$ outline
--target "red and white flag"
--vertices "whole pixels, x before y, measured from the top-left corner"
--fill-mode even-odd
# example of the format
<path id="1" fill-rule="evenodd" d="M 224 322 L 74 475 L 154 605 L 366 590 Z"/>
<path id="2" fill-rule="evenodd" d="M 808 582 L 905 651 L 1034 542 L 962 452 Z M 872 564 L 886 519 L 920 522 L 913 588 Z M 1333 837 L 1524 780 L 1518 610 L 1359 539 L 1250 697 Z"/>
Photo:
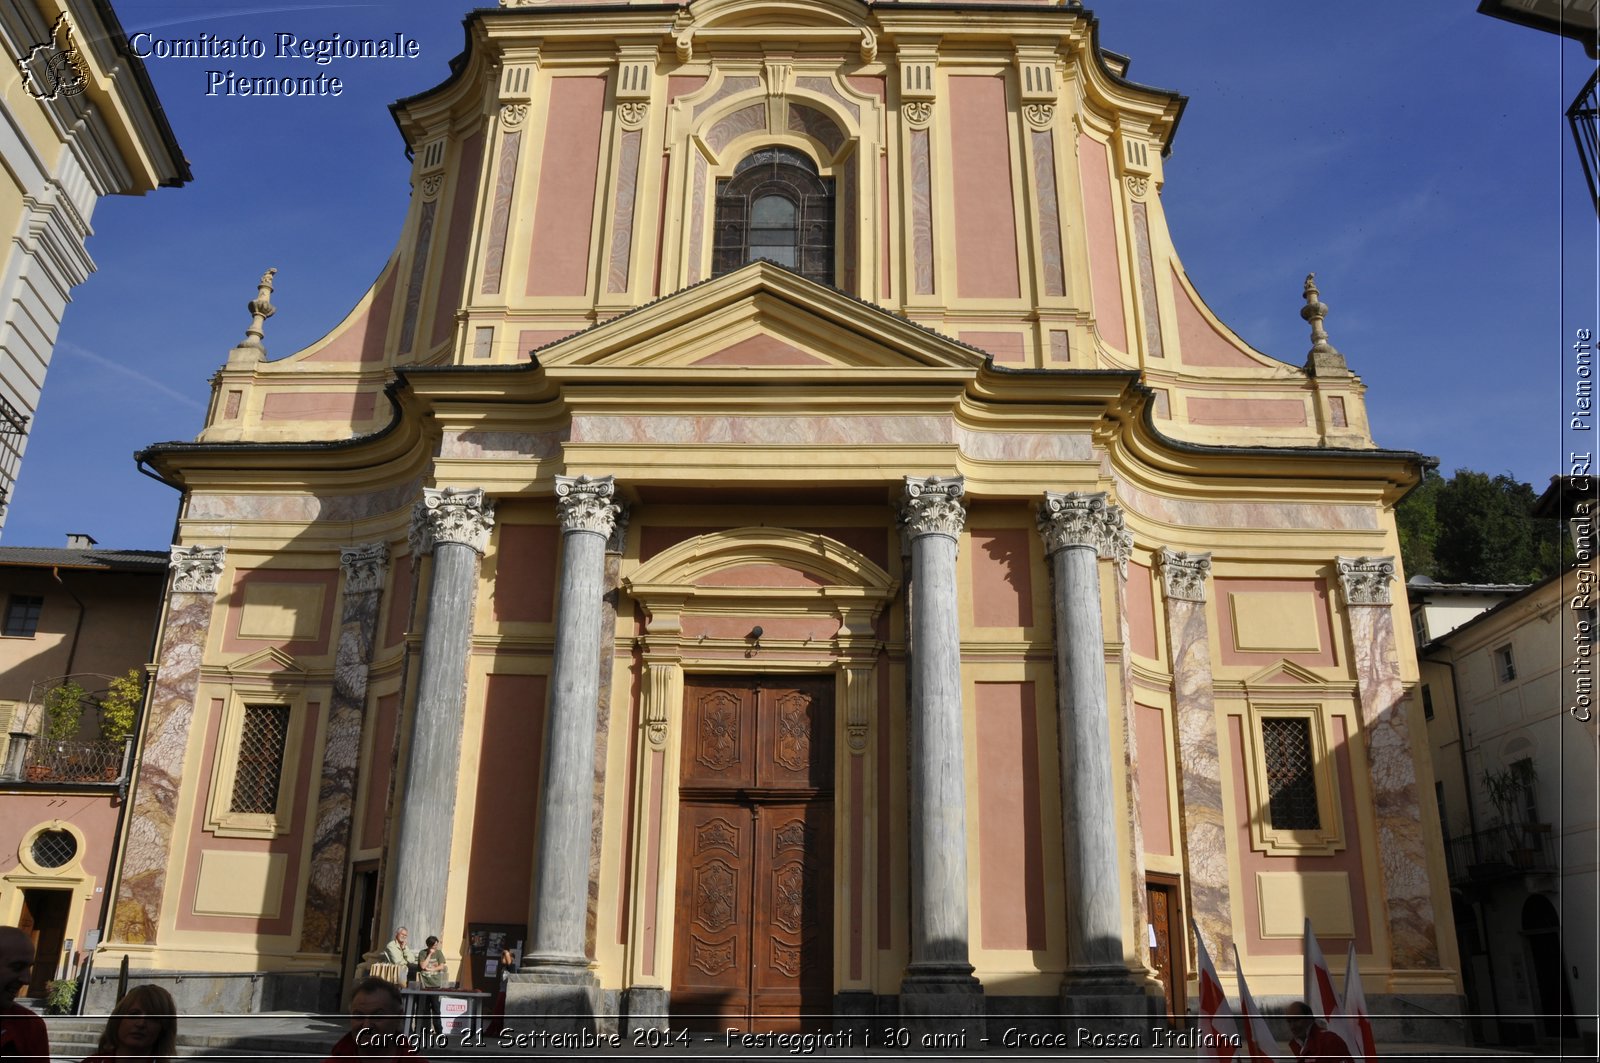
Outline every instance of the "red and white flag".
<path id="1" fill-rule="evenodd" d="M 1349 947 L 1344 992 L 1344 1003 L 1349 1022 L 1354 1028 L 1354 1033 L 1357 1039 L 1349 1044 L 1352 1056 L 1357 1059 L 1364 1059 L 1369 1063 L 1376 1063 L 1377 1057 L 1373 1028 L 1361 985 L 1355 948 L 1353 941 Z"/>
<path id="2" fill-rule="evenodd" d="M 1353 1024 L 1349 1022 L 1334 986 L 1331 972 L 1314 935 L 1309 917 L 1305 921 L 1304 970 L 1304 986 L 1305 1000 L 1314 1017 L 1321 1020 L 1334 1033 L 1344 1040 L 1353 1055 L 1357 1050 L 1358 1041 Z"/>
<path id="3" fill-rule="evenodd" d="M 1234 948 L 1239 989 L 1240 1015 L 1242 1022 L 1242 1049 L 1241 1058 L 1257 1063 L 1275 1063 L 1283 1053 L 1249 992 L 1236 944 Z"/>
<path id="4" fill-rule="evenodd" d="M 1205 946 L 1202 936 L 1196 924 L 1195 935 L 1198 952 L 1199 1030 L 1207 1036 L 1202 1038 L 1203 1050 L 1210 1058 L 1230 1060 L 1235 1058 L 1241 1042 L 1237 1023 L 1225 995 L 1215 968 Z"/>

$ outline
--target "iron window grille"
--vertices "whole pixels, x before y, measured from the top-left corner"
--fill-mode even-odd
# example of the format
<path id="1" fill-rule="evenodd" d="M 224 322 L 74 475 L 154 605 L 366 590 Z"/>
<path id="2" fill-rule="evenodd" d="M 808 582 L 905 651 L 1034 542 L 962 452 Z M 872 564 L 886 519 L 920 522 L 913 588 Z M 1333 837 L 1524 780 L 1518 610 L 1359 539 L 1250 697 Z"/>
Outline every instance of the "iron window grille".
<path id="1" fill-rule="evenodd" d="M 238 760 L 230 806 L 230 812 L 252 814 L 276 814 L 282 765 L 287 743 L 290 709 L 289 705 L 273 704 L 246 705 L 241 732 Z"/>
<path id="2" fill-rule="evenodd" d="M 802 153 L 790 148 L 770 147 L 753 152 L 738 163 L 731 177 L 718 180 L 713 251 L 713 276 L 721 276 L 757 259 L 771 260 L 823 285 L 833 285 L 835 272 L 834 181 L 819 174 L 814 163 Z"/>
<path id="3" fill-rule="evenodd" d="M 34 862 L 41 868 L 53 869 L 65 866 L 77 855 L 78 845 L 76 837 L 69 831 L 60 829 L 44 830 L 37 834 L 31 846 L 31 855 Z"/>
<path id="4" fill-rule="evenodd" d="M 1266 767 L 1270 824 L 1276 830 L 1319 830 L 1320 826 L 1313 748 L 1309 720 L 1302 717 L 1268 717 L 1261 721 L 1263 745 Z"/>

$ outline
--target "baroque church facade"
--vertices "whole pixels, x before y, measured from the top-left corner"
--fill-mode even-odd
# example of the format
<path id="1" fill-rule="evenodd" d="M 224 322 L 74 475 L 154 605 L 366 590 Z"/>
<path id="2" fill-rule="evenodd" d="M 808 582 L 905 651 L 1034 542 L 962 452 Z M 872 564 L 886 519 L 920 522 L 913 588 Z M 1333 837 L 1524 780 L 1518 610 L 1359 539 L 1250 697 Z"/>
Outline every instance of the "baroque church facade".
<path id="1" fill-rule="evenodd" d="M 264 276 L 249 337 L 228 355 L 199 438 L 148 447 L 140 461 L 183 493 L 179 537 L 102 971 L 125 955 L 141 978 L 168 979 L 190 1008 L 327 1006 L 395 925 L 442 938 L 456 981 L 493 987 L 491 943 L 521 945 L 507 1003 L 517 1021 L 801 1027 L 845 1015 L 1180 1015 L 1193 991 L 1197 934 L 1232 989 L 1235 948 L 1260 996 L 1298 996 L 1305 919 L 1333 957 L 1353 944 L 1369 998 L 1454 1014 L 1461 985 L 1421 722 L 1392 510 L 1426 460 L 1374 444 L 1358 379 L 1327 340 L 1314 282 L 1303 293 L 1314 344 L 1302 367 L 1252 350 L 1206 308 L 1172 249 L 1159 193 L 1183 97 L 1131 83 L 1078 4 L 747 0 L 563 5 L 506 0 L 466 18 L 467 47 L 444 84 L 393 106 L 414 162 L 412 199 L 399 246 L 351 314 L 305 351 L 268 361 L 260 344 L 273 281 Z"/>

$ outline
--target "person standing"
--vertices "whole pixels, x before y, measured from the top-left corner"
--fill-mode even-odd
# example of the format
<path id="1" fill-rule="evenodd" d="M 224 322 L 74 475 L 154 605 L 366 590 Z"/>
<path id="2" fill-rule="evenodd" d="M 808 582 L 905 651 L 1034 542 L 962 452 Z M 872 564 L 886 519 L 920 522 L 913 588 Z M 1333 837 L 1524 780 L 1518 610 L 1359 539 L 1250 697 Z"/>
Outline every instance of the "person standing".
<path id="1" fill-rule="evenodd" d="M 1300 1000 L 1290 1004 L 1286 1010 L 1288 1024 L 1291 1035 L 1289 1046 L 1295 1059 L 1316 1061 L 1320 1063 L 1353 1063 L 1348 1046 L 1343 1039 L 1316 1019 L 1308 1005 Z"/>
<path id="2" fill-rule="evenodd" d="M 448 967 L 437 937 L 430 935 L 425 940 L 425 948 L 418 958 L 419 979 L 420 987 L 424 990 L 438 991 L 445 989 Z M 439 997 L 435 991 L 424 996 L 430 1031 L 436 1035 L 442 1032 Z"/>
<path id="3" fill-rule="evenodd" d="M 176 1045 L 177 1027 L 175 1002 L 169 992 L 158 985 L 147 984 L 133 987 L 118 1003 L 107 1021 L 94 1054 L 81 1063 L 111 1063 L 115 1060 L 137 1060 L 146 1063 L 170 1063 L 177 1053 Z"/>
<path id="4" fill-rule="evenodd" d="M 40 1063 L 49 1063 L 50 1053 L 47 1029 L 41 1017 L 17 1002 L 17 997 L 28 987 L 35 958 L 35 947 L 31 936 L 16 926 L 2 926 L 0 930 L 0 1057 L 8 1061 L 34 1060 Z"/>
<path id="5" fill-rule="evenodd" d="M 414 1051 L 402 1036 L 403 1018 L 403 1003 L 400 988 L 383 978 L 369 977 L 355 985 L 350 1004 L 350 1030 L 334 1046 L 322 1063 L 338 1063 L 342 1059 L 353 1057 L 367 1059 L 427 1063 L 427 1059 Z"/>

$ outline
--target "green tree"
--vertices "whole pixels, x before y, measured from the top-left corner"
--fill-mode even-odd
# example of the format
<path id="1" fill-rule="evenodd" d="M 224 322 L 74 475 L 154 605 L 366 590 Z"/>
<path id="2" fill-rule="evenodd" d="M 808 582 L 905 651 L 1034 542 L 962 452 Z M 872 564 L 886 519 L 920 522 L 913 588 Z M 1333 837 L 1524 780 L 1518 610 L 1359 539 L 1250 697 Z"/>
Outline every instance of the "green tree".
<path id="1" fill-rule="evenodd" d="M 100 699 L 101 717 L 100 725 L 102 738 L 109 741 L 123 741 L 131 734 L 138 709 L 143 699 L 143 680 L 141 668 L 133 667 L 123 676 L 111 679 L 105 696 Z"/>
<path id="2" fill-rule="evenodd" d="M 1396 512 L 1407 573 L 1424 573 L 1443 583 L 1534 583 L 1557 573 L 1565 561 L 1559 522 L 1536 519 L 1530 514 L 1537 496 L 1532 487 L 1504 473 L 1496 476 L 1459 468 L 1451 478 L 1419 487 Z"/>
<path id="3" fill-rule="evenodd" d="M 50 689 L 45 695 L 43 701 L 45 720 L 42 737 L 50 741 L 70 741 L 77 738 L 86 695 L 85 688 L 69 679 Z"/>
<path id="4" fill-rule="evenodd" d="M 1438 496 L 1446 480 L 1434 469 L 1429 469 L 1420 483 L 1397 505 L 1395 513 L 1404 570 L 1407 576 L 1424 575 L 1437 579 L 1435 554 L 1440 528 L 1437 514 Z"/>

